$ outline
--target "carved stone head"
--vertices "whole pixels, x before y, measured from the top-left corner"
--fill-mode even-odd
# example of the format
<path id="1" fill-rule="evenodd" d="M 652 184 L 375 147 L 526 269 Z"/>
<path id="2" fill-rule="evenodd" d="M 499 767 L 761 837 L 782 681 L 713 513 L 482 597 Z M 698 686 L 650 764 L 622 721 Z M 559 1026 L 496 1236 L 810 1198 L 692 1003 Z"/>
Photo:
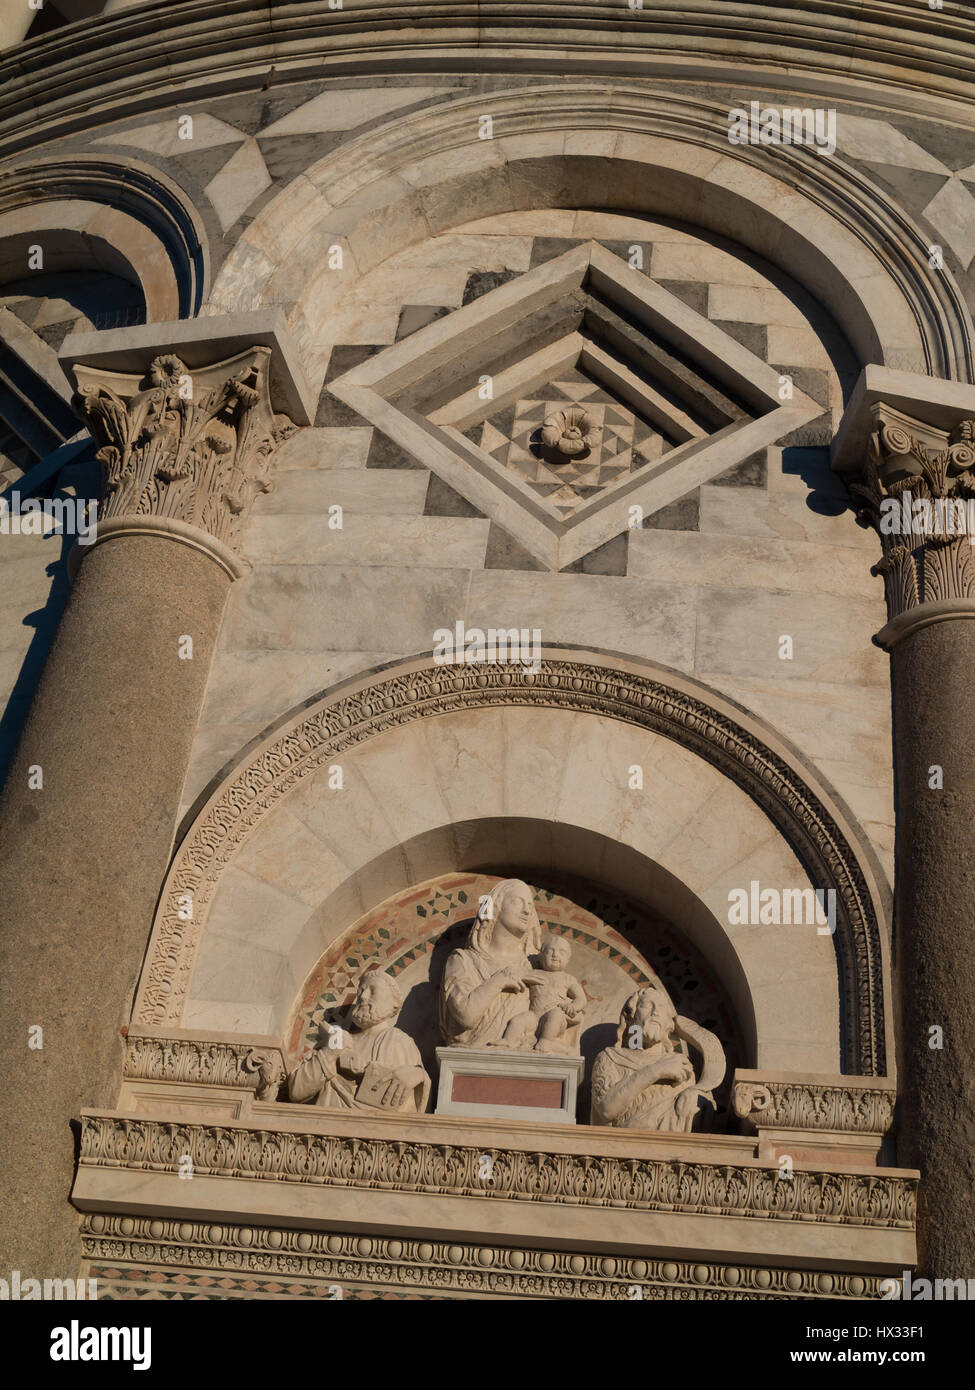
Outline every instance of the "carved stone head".
<path id="1" fill-rule="evenodd" d="M 676 1028 L 676 1011 L 669 997 L 663 989 L 653 985 L 649 985 L 630 996 L 623 1005 L 617 1036 L 617 1045 L 623 1045 L 633 1036 L 629 1031 L 634 1025 L 639 1028 L 642 1046 L 646 1048 L 671 1036 Z"/>
<path id="2" fill-rule="evenodd" d="M 483 900 L 468 941 L 473 948 L 491 952 L 499 933 L 505 933 L 509 939 L 517 943 L 526 955 L 537 953 L 540 947 L 541 932 L 531 888 L 521 880 L 510 879 L 501 881 Z"/>
<path id="3" fill-rule="evenodd" d="M 402 1006 L 402 996 L 394 978 L 381 970 L 371 970 L 360 976 L 357 986 L 356 999 L 350 1011 L 350 1018 L 356 1029 L 365 1030 L 389 1019 L 397 1017 Z"/>
<path id="4" fill-rule="evenodd" d="M 564 937 L 553 933 L 547 933 L 542 937 L 541 950 L 541 965 L 547 971 L 563 971 L 567 968 L 571 953 L 570 945 Z"/>

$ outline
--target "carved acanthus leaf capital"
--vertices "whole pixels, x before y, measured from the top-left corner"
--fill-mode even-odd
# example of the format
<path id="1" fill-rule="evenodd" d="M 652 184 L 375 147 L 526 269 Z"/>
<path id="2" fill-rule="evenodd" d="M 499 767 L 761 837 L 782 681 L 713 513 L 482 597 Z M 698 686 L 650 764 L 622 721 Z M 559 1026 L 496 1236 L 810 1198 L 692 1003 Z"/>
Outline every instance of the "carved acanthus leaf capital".
<path id="1" fill-rule="evenodd" d="M 97 457 L 104 468 L 98 518 L 136 516 L 167 518 L 196 526 L 234 550 L 238 550 L 242 526 L 254 497 L 273 488 L 268 469 L 276 447 L 297 428 L 288 417 L 274 413 L 269 394 L 270 347 L 257 346 L 203 369 L 189 369 L 180 357 L 169 352 L 154 357 L 141 377 L 77 364 L 78 389 L 74 402 L 100 447 Z"/>
<path id="2" fill-rule="evenodd" d="M 975 448 L 975 420 L 963 419 L 949 431 L 933 429 L 884 404 L 875 406 L 875 424 L 860 477 L 851 484 L 861 524 L 877 529 L 884 553 L 871 572 L 884 578 L 889 619 L 894 619 L 920 606 L 950 600 L 975 599 Z"/>

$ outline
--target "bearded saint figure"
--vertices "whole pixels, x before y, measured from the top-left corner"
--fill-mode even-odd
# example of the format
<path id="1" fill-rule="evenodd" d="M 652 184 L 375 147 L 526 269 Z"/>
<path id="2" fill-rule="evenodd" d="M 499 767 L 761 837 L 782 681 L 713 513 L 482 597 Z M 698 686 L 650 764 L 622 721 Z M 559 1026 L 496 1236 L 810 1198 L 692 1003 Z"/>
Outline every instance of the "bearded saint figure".
<path id="1" fill-rule="evenodd" d="M 511 879 L 500 882 L 482 901 L 465 948 L 456 949 L 448 956 L 440 996 L 440 1018 L 443 1037 L 448 1044 L 473 1048 L 496 1047 L 525 1051 L 534 1048 L 539 1018 L 531 1012 L 528 982 L 535 976 L 529 957 L 540 949 L 541 933 L 531 889 L 523 881 Z"/>
<path id="2" fill-rule="evenodd" d="M 416 1044 L 406 1033 L 394 1026 L 403 1002 L 399 989 L 393 977 L 373 968 L 359 977 L 355 1001 L 349 1014 L 353 1032 L 328 1023 L 321 1024 L 318 1048 L 288 1076 L 288 1092 L 290 1100 L 349 1110 L 374 1109 L 423 1113 L 431 1087 Z"/>
<path id="3" fill-rule="evenodd" d="M 727 1064 L 718 1037 L 687 1018 L 677 1015 L 669 996 L 660 985 L 650 985 L 630 996 L 622 1007 L 616 1046 L 601 1050 L 593 1065 L 591 1092 L 591 1123 L 644 1130 L 690 1132 L 697 1114 L 705 1107 L 714 1110 L 712 1090 L 722 1082 Z M 685 1044 L 690 1043 L 701 1055 L 704 1061 L 698 1077 Z"/>

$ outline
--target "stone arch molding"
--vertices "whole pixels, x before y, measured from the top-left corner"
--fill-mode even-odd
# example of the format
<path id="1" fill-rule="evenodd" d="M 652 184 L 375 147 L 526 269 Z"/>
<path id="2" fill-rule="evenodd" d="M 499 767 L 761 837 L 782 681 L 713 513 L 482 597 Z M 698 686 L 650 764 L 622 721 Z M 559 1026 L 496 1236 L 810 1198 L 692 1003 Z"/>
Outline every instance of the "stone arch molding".
<path id="1" fill-rule="evenodd" d="M 133 1013 L 135 1026 L 210 1028 L 227 1024 L 193 1004 L 195 962 L 229 962 L 275 932 L 293 956 L 276 964 L 277 1030 L 321 950 L 330 889 L 379 856 L 401 854 L 400 840 L 423 829 L 423 817 L 405 832 L 402 807 L 421 807 L 428 831 L 478 815 L 546 822 L 570 835 L 594 830 L 641 863 L 647 876 L 679 884 L 751 991 L 760 1066 L 884 1076 L 890 1054 L 881 891 L 869 857 L 833 796 L 784 742 L 751 716 L 701 685 L 651 663 L 570 648 L 546 648 L 537 675 L 513 665 L 439 666 L 419 657 L 342 685 L 287 720 L 249 753 L 206 801 L 176 852 L 163 890 Z M 810 928 L 727 926 L 728 890 L 754 879 L 765 884 L 835 888 L 837 917 L 836 941 Z M 782 1021 L 814 1009 L 816 1016 L 800 1046 L 786 1035 Z M 447 802 L 437 802 L 431 779 L 437 762 L 454 770 Z M 284 863 L 287 892 L 261 883 L 262 865 Z M 387 894 L 378 890 L 332 927 L 336 935 Z M 645 769 L 645 795 L 627 791 L 627 769 L 638 761 Z M 345 790 L 325 793 L 330 766 L 345 766 Z"/>
<path id="2" fill-rule="evenodd" d="M 224 263 L 207 309 L 216 314 L 284 303 L 316 369 L 325 370 L 329 312 L 348 284 L 398 250 L 476 219 L 499 213 L 546 207 L 582 207 L 667 216 L 725 236 L 788 272 L 829 310 L 862 360 L 951 379 L 973 381 L 972 321 L 963 296 L 949 271 L 930 274 L 928 239 L 884 191 L 839 157 L 825 158 L 807 148 L 731 146 L 727 138 L 727 105 L 641 88 L 581 81 L 568 87 L 527 88 L 444 101 L 424 114 L 394 119 L 339 148 L 289 184 L 253 221 Z M 329 248 L 337 243 L 346 250 L 348 275 L 329 267 Z M 478 139 L 479 119 L 490 115 L 494 138 Z"/>
<path id="3" fill-rule="evenodd" d="M 76 250 L 81 247 L 94 262 L 142 287 L 148 322 L 163 322 L 195 316 L 209 289 L 209 250 L 201 217 L 181 189 L 160 171 L 138 161 L 76 154 L 65 160 L 55 156 L 40 158 L 0 175 L 0 242 L 39 241 L 60 255 L 59 269 L 71 264 Z M 0 270 L 10 278 L 22 278 L 25 261 L 16 276 L 7 264 L 0 244 Z"/>

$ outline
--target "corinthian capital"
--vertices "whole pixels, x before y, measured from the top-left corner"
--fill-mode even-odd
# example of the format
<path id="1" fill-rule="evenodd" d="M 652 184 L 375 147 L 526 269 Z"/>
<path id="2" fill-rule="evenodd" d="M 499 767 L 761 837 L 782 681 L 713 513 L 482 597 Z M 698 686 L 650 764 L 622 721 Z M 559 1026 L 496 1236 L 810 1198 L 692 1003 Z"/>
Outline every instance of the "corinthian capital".
<path id="1" fill-rule="evenodd" d="M 884 553 L 872 572 L 884 576 L 890 620 L 922 604 L 975 597 L 975 473 L 975 419 L 962 420 L 932 446 L 931 430 L 888 407 L 878 406 L 861 478 L 850 485 L 858 504 L 858 521 L 877 528 Z"/>
<path id="2" fill-rule="evenodd" d="M 274 487 L 268 476 L 270 458 L 278 443 L 297 427 L 271 409 L 267 386 L 269 348 L 258 347 L 206 369 L 192 373 L 174 353 L 153 358 L 144 376 L 120 382 L 84 367 L 77 368 L 79 385 L 74 404 L 100 446 L 97 456 L 103 467 L 103 487 L 99 510 L 101 519 L 134 514 L 173 518 L 198 527 L 237 550 L 241 526 L 254 496 Z"/>
<path id="3" fill-rule="evenodd" d="M 121 518 L 163 522 L 172 529 L 197 528 L 234 553 L 239 550 L 241 531 L 255 495 L 272 490 L 271 463 L 275 448 L 308 417 L 307 405 L 281 342 L 282 327 L 249 317 L 243 321 L 209 319 L 72 338 L 65 345 L 77 388 L 74 405 L 100 447 L 97 456 L 102 466 L 102 491 L 98 512 L 99 525 Z"/>
<path id="4" fill-rule="evenodd" d="M 950 618 L 975 616 L 975 387 L 871 367 L 864 371 L 833 445 L 833 467 L 845 475 L 861 524 L 877 530 L 882 553 L 871 572 L 884 578 L 889 623 L 877 636 L 883 645 L 891 646 L 918 627 Z"/>

